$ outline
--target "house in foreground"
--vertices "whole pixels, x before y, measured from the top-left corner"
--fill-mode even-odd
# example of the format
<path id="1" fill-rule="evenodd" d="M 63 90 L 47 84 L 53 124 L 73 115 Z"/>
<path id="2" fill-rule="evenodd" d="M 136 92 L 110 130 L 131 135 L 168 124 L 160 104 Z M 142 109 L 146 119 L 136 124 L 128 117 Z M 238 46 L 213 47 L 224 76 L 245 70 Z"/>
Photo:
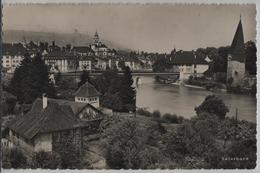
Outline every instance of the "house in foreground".
<path id="1" fill-rule="evenodd" d="M 172 59 L 172 63 L 173 67 L 175 70 L 175 72 L 179 72 L 179 79 L 181 80 L 185 80 L 189 79 L 190 76 L 194 76 L 198 77 L 203 76 L 205 71 L 207 71 L 209 67 L 209 63 L 204 59 L 204 57 L 199 56 L 193 51 L 183 51 L 181 50 L 177 52 L 176 53 Z"/>
<path id="2" fill-rule="evenodd" d="M 63 144 L 67 142 L 71 142 L 80 152 L 82 147 L 83 136 L 91 134 L 96 133 L 100 123 L 104 116 L 104 114 L 93 106 L 91 104 L 57 99 L 53 99 L 43 96 L 42 100 L 39 98 L 35 100 L 30 111 L 24 115 L 18 116 L 11 122 L 7 126 L 5 130 L 5 139 L 9 141 L 9 146 L 14 147 L 12 146 L 18 147 L 22 150 L 30 154 L 34 152 L 43 151 L 49 152 L 58 151 L 62 148 Z"/>

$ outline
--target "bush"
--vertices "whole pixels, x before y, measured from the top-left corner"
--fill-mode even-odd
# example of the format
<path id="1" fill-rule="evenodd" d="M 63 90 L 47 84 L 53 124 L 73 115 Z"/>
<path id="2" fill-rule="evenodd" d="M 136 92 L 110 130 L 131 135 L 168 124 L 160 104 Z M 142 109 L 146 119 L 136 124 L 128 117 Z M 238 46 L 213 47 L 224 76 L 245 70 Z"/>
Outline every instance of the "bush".
<path id="1" fill-rule="evenodd" d="M 40 151 L 35 153 L 33 161 L 34 161 L 34 167 L 36 168 L 51 169 L 55 169 L 60 168 L 61 161 L 59 155 L 55 153 L 46 152 L 42 151 Z"/>
<path id="2" fill-rule="evenodd" d="M 163 122 L 170 123 L 179 123 L 177 115 L 174 114 L 172 115 L 168 113 L 166 114 L 164 114 L 162 118 Z"/>
<path id="3" fill-rule="evenodd" d="M 200 106 L 196 107 L 195 106 L 195 110 L 197 114 L 198 115 L 203 112 L 208 112 L 208 113 L 217 115 L 220 119 L 224 119 L 226 115 L 227 111 L 228 113 L 229 111 L 228 107 L 224 104 L 223 100 L 218 97 L 214 95 L 210 95 L 208 96 L 207 96 Z"/>
<path id="4" fill-rule="evenodd" d="M 127 120 L 117 125 L 119 126 L 115 126 L 108 130 L 107 131 L 109 139 L 106 145 L 107 150 L 105 155 L 106 161 L 108 165 L 111 169 L 134 169 L 147 168 L 151 164 L 157 163 L 156 157 L 153 159 L 151 151 L 147 145 L 147 133 L 141 127 L 137 121 L 133 120 Z"/>
<path id="5" fill-rule="evenodd" d="M 27 167 L 28 165 L 27 159 L 25 155 L 22 152 L 22 151 L 16 148 L 14 148 L 10 150 L 10 156 L 9 154 L 10 159 L 11 167 L 16 169 L 20 168 L 24 168 L 23 169 Z"/>
<path id="6" fill-rule="evenodd" d="M 161 114 L 160 111 L 156 110 L 152 113 L 152 117 L 155 119 L 157 119 L 161 118 Z"/>
<path id="7" fill-rule="evenodd" d="M 152 116 L 150 112 L 144 109 L 139 109 L 138 108 L 137 113 L 143 116 L 150 117 Z"/>
<path id="8" fill-rule="evenodd" d="M 161 121 L 165 123 L 172 123 L 179 124 L 183 122 L 184 118 L 182 116 L 178 116 L 175 114 L 171 114 L 167 113 L 165 114 L 161 117 Z"/>

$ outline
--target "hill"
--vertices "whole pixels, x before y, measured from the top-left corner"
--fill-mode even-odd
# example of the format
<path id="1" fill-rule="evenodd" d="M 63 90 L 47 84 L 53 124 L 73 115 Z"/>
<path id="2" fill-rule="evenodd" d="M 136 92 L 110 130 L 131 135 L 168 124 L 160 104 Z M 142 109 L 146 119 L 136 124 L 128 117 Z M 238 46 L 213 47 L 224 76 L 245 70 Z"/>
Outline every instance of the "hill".
<path id="1" fill-rule="evenodd" d="M 68 44 L 73 44 L 77 46 L 82 45 L 88 45 L 92 43 L 92 35 L 79 33 L 62 33 L 42 32 L 33 31 L 15 30 L 5 30 L 7 31 L 3 31 L 3 42 L 11 43 L 12 42 L 22 42 L 26 41 L 27 42 L 31 41 L 38 42 L 42 41 L 43 42 L 47 42 L 51 43 L 54 39 L 56 43 L 56 44 L 62 46 Z M 106 40 L 102 39 L 102 43 L 103 41 L 109 48 L 113 48 L 117 50 L 131 50 L 127 48 L 122 46 L 118 43 L 112 42 L 114 41 Z"/>

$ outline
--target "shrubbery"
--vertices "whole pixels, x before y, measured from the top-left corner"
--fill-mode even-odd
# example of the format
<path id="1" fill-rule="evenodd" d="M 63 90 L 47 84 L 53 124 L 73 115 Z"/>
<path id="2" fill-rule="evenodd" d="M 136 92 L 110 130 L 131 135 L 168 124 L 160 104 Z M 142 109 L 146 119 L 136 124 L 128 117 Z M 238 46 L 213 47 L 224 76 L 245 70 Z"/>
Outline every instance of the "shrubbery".
<path id="1" fill-rule="evenodd" d="M 35 168 L 50 169 L 57 169 L 61 167 L 61 161 L 60 157 L 57 153 L 53 153 L 41 151 L 37 152 L 36 152 L 33 159 L 33 165 Z"/>
<path id="2" fill-rule="evenodd" d="M 198 115 L 202 112 L 208 112 L 208 113 L 217 115 L 219 118 L 224 119 L 226 115 L 227 112 L 229 112 L 229 110 L 228 108 L 220 98 L 214 95 L 210 95 L 205 98 L 205 100 L 197 107 L 195 107 L 195 110 Z"/>
<path id="3" fill-rule="evenodd" d="M 160 111 L 156 110 L 153 112 L 152 113 L 144 109 L 139 109 L 138 108 L 137 113 L 142 116 L 150 117 L 159 121 L 163 123 L 173 123 L 178 124 L 183 122 L 184 118 L 182 116 L 178 116 L 175 114 L 171 114 L 167 113 L 165 114 L 161 114 Z"/>
<path id="4" fill-rule="evenodd" d="M 20 169 L 24 169 L 28 167 L 28 162 L 26 157 L 22 152 L 22 151 L 17 148 L 13 148 L 13 150 L 12 148 L 7 156 L 8 158 L 6 159 L 10 161 L 10 164 L 11 168 Z"/>

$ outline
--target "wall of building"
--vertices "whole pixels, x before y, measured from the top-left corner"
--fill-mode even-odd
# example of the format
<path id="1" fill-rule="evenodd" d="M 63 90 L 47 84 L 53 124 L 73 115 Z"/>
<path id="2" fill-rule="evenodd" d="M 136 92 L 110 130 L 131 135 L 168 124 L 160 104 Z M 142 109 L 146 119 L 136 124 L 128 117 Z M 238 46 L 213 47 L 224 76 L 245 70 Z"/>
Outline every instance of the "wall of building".
<path id="1" fill-rule="evenodd" d="M 41 134 L 37 135 L 34 139 L 34 151 L 36 152 L 41 151 L 45 151 L 47 152 L 52 151 L 52 135 L 51 133 L 47 133 L 45 134 Z"/>
<path id="2" fill-rule="evenodd" d="M 78 117 L 82 120 L 88 120 L 95 119 L 99 118 L 99 112 L 98 112 L 91 107 L 87 107 L 79 113 Z"/>
<path id="3" fill-rule="evenodd" d="M 77 102 L 88 103 L 97 108 L 100 106 L 100 102 L 99 104 L 100 100 L 99 102 L 99 97 L 92 97 L 88 98 L 82 97 L 75 97 L 75 102 Z"/>
<path id="4" fill-rule="evenodd" d="M 199 64 L 197 65 L 196 66 L 196 72 L 199 74 L 201 74 L 207 71 L 209 67 L 209 65 Z"/>
<path id="5" fill-rule="evenodd" d="M 15 70 L 20 64 L 23 59 L 23 56 L 17 55 L 11 56 L 13 55 L 3 55 L 2 60 L 2 66 L 9 69 L 6 71 L 9 73 L 13 73 Z"/>
<path id="6" fill-rule="evenodd" d="M 7 139 L 10 140 L 11 144 L 9 145 L 14 146 L 16 146 L 25 152 L 29 153 L 29 154 L 33 152 L 34 150 L 34 146 L 32 141 L 29 141 L 19 135 L 13 131 L 11 130 L 9 130 L 9 134 Z"/>
<path id="7" fill-rule="evenodd" d="M 233 83 L 231 84 L 236 85 L 237 85 L 242 81 L 245 76 L 245 63 L 242 63 L 238 61 L 234 61 L 230 60 L 228 61 L 227 74 L 227 80 L 230 80 L 228 79 L 233 78 Z"/>
<path id="8" fill-rule="evenodd" d="M 209 66 L 210 65 L 198 64 L 196 66 L 194 65 L 179 65 L 178 68 L 180 69 L 175 71 L 180 73 L 180 78 L 178 79 L 182 80 L 185 80 L 189 79 L 190 76 L 195 76 L 193 75 L 199 76 L 203 76 L 203 73 L 208 70 Z M 176 67 L 175 65 L 174 67 Z"/>
<path id="9" fill-rule="evenodd" d="M 91 61 L 89 60 L 82 60 L 80 61 L 79 62 L 79 69 L 81 70 L 85 70 L 90 71 L 91 69 Z"/>
<path id="10" fill-rule="evenodd" d="M 76 149 L 77 151 L 81 152 L 83 140 L 82 137 L 82 129 L 80 128 L 76 128 L 74 129 L 65 130 L 61 131 L 53 132 L 52 135 L 52 141 L 53 151 L 59 152 L 64 149 L 64 146 L 69 143 L 73 145 Z"/>

